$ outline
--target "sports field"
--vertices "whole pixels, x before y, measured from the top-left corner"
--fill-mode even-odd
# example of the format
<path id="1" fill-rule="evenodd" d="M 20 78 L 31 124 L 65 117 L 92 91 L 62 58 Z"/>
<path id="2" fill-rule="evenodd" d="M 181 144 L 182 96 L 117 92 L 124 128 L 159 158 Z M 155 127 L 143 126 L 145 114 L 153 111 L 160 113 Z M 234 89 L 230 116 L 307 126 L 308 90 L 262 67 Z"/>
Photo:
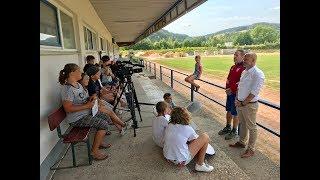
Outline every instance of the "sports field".
<path id="1" fill-rule="evenodd" d="M 266 77 L 265 82 L 265 86 L 273 90 L 279 91 L 280 87 L 280 54 L 278 53 L 273 54 L 258 54 L 257 62 L 257 66 L 263 71 Z M 202 57 L 203 75 L 217 79 L 226 80 L 230 67 L 234 64 L 233 59 L 233 55 L 220 55 L 222 56 Z M 163 65 L 169 67 L 179 70 L 193 72 L 195 63 L 194 59 L 191 57 L 184 57 L 180 58 L 165 58 L 157 59 L 153 60 L 153 61 Z"/>

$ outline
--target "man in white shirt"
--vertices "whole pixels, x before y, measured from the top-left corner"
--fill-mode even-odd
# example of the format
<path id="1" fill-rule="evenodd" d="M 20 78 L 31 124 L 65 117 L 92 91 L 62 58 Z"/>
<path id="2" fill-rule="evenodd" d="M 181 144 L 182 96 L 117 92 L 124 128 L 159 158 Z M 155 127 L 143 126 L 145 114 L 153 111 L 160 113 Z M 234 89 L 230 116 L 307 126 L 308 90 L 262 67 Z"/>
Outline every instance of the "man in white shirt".
<path id="1" fill-rule="evenodd" d="M 241 156 L 241 158 L 246 158 L 254 155 L 255 141 L 256 143 L 257 135 L 256 115 L 258 108 L 258 99 L 259 99 L 258 95 L 263 85 L 265 77 L 263 72 L 256 66 L 257 54 L 250 52 L 252 53 L 246 53 L 244 57 L 244 65 L 246 68 L 242 73 L 240 79 L 240 83 L 239 81 L 237 96 L 235 102 L 239 118 L 240 124 L 240 140 L 234 144 L 230 144 L 229 147 L 240 148 L 245 148 L 248 137 L 247 136 L 249 131 L 249 139 L 248 146 L 245 152 Z"/>

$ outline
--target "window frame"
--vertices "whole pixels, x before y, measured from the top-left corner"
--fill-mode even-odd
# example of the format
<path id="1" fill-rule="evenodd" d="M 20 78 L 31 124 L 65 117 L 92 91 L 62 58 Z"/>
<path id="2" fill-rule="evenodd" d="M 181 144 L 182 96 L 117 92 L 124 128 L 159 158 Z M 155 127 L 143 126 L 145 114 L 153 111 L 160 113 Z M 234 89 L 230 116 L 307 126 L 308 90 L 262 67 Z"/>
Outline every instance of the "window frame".
<path id="1" fill-rule="evenodd" d="M 87 31 L 83 33 L 88 33 L 89 30 L 91 34 L 91 43 L 95 42 L 93 40 L 93 33 L 96 37 L 95 48 L 97 49 L 94 49 L 94 45 L 92 43 L 92 49 L 90 49 L 89 44 L 89 38 L 88 34 L 86 34 L 87 38 L 87 42 L 88 44 L 87 46 L 88 48 L 84 50 L 89 51 L 97 51 L 98 49 L 97 45 L 99 46 L 98 42 L 97 41 L 98 37 L 99 37 L 97 32 L 95 31 L 86 24 L 84 22 L 83 26 L 86 30 Z M 84 37 L 84 34 L 83 35 Z"/>
<path id="2" fill-rule="evenodd" d="M 99 46 L 100 46 L 99 50 L 101 50 L 103 52 L 107 51 L 105 50 L 107 49 L 103 49 L 105 43 L 105 39 L 101 36 L 99 36 L 99 43 L 100 41 Z"/>
<path id="3" fill-rule="evenodd" d="M 61 40 L 61 36 L 60 29 L 61 29 L 59 24 L 59 20 L 58 9 L 56 6 L 49 2 L 44 0 L 41 0 L 39 1 L 45 4 L 51 8 L 55 11 L 55 17 L 57 24 L 57 38 L 59 42 L 58 42 L 60 46 L 58 46 L 44 45 L 40 44 L 40 49 L 41 47 L 44 48 L 59 49 L 62 49 L 63 43 Z"/>
<path id="4" fill-rule="evenodd" d="M 64 47 L 64 43 L 62 43 L 63 45 L 63 50 L 72 51 L 76 51 L 78 48 L 76 40 L 76 33 L 75 22 L 76 24 L 74 16 L 73 17 L 72 13 L 68 12 L 68 11 L 61 8 L 57 11 L 59 11 L 59 15 L 60 25 L 61 23 L 61 19 L 60 12 L 62 12 L 66 15 L 70 17 L 72 20 L 73 33 L 75 45 L 75 49 L 71 49 L 67 48 Z M 61 29 L 62 38 L 61 38 L 63 42 L 63 34 L 62 27 L 63 29 L 62 24 L 60 29 Z"/>
<path id="5" fill-rule="evenodd" d="M 49 1 L 45 0 L 39 0 L 42 2 L 48 5 L 54 9 L 55 9 L 56 15 L 57 24 L 58 30 L 59 41 L 61 46 L 54 46 L 44 45 L 40 45 L 40 51 L 57 51 L 55 50 L 70 52 L 76 52 L 78 49 L 78 47 L 76 39 L 76 32 L 75 23 L 76 25 L 75 19 L 73 14 L 64 8 L 54 2 Z M 75 44 L 75 49 L 67 49 L 64 47 L 63 36 L 60 13 L 61 11 L 72 19 L 72 23 L 74 34 L 73 33 Z"/>

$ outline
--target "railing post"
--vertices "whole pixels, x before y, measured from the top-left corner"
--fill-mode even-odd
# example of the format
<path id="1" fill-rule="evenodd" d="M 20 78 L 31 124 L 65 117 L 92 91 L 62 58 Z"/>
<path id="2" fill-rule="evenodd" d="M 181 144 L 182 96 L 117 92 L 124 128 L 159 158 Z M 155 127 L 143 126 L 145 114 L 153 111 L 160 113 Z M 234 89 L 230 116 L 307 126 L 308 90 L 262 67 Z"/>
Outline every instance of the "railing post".
<path id="1" fill-rule="evenodd" d="M 156 64 L 154 62 L 154 70 L 155 80 L 156 78 Z"/>
<path id="2" fill-rule="evenodd" d="M 171 86 L 173 89 L 173 70 L 171 68 Z"/>
<path id="3" fill-rule="evenodd" d="M 194 85 L 191 85 L 191 100 L 193 103 L 194 99 Z"/>
<path id="4" fill-rule="evenodd" d="M 151 74 L 151 62 L 149 62 L 149 70 Z"/>
<path id="5" fill-rule="evenodd" d="M 160 79 L 162 82 L 162 66 L 160 64 Z"/>

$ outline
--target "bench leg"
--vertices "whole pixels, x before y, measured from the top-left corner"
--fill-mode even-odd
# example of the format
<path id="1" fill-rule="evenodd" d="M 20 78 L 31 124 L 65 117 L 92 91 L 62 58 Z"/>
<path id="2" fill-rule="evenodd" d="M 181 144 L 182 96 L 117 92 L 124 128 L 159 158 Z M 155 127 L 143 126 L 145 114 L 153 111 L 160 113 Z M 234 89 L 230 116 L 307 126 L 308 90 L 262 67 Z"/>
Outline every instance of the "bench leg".
<path id="1" fill-rule="evenodd" d="M 72 150 L 72 154 L 73 162 L 73 166 L 76 167 L 76 159 L 75 154 L 74 143 L 71 144 Z"/>
<path id="2" fill-rule="evenodd" d="M 90 166 L 92 163 L 92 159 L 90 147 L 90 144 L 89 137 L 86 142 L 87 145 L 87 149 L 89 161 Z"/>

